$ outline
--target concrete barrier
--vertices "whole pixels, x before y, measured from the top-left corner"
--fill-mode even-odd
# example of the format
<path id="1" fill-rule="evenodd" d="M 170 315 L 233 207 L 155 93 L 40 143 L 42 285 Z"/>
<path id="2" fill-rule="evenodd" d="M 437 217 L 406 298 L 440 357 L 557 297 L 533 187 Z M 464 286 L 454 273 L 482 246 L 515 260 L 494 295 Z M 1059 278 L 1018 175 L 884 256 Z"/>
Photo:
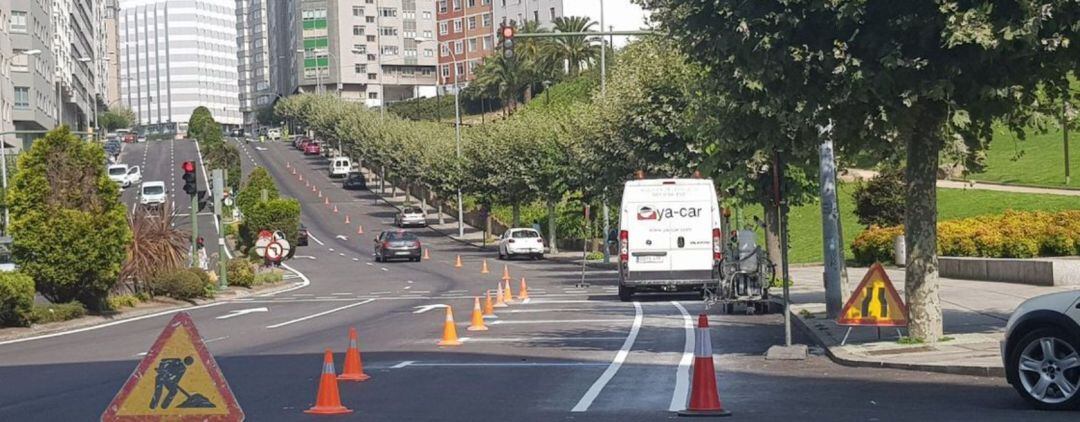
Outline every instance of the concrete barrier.
<path id="1" fill-rule="evenodd" d="M 1001 258 L 939 257 L 939 272 L 942 277 L 968 280 L 1004 282 L 1044 286 L 1080 286 L 1080 259 L 1069 258 L 1015 259 Z"/>

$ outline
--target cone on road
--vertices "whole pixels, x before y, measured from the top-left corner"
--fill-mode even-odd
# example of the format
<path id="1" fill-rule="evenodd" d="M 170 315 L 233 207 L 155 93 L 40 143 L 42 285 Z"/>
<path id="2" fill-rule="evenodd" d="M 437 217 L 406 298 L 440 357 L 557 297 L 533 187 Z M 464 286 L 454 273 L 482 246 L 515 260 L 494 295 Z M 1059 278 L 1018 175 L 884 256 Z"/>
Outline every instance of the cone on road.
<path id="1" fill-rule="evenodd" d="M 486 296 L 484 309 L 483 316 L 488 317 L 495 317 L 493 304 L 491 296 L 491 291 L 488 289 L 485 293 Z"/>
<path id="2" fill-rule="evenodd" d="M 527 291 L 526 277 L 521 277 L 519 290 L 518 299 L 523 301 L 529 298 Z"/>
<path id="3" fill-rule="evenodd" d="M 513 302 L 513 295 L 511 289 L 510 281 L 509 280 L 505 280 L 504 282 L 505 286 L 504 293 L 504 301 L 508 304 L 512 302 Z"/>
<path id="4" fill-rule="evenodd" d="M 324 199 L 324 204 L 328 206 L 330 205 L 329 198 L 327 197 L 325 198 Z"/>
<path id="5" fill-rule="evenodd" d="M 293 175 L 296 175 L 297 173 L 295 167 L 294 169 L 293 167 L 291 171 Z"/>
<path id="6" fill-rule="evenodd" d="M 718 394 L 708 322 L 706 314 L 700 314 L 695 336 L 695 358 L 692 371 L 692 380 L 689 403 L 686 409 L 677 413 L 681 416 L 730 416 L 731 412 L 724 410 Z"/>
<path id="7" fill-rule="evenodd" d="M 456 268 L 462 268 L 463 264 L 462 263 L 461 256 L 459 255 L 457 255 L 456 260 L 454 266 Z"/>
<path id="8" fill-rule="evenodd" d="M 321 191 L 318 191 L 318 197 L 321 197 L 319 198 L 323 197 L 323 195 Z M 329 197 L 325 198 L 328 199 L 328 198 Z"/>
<path id="9" fill-rule="evenodd" d="M 430 260 L 429 250 L 428 248 L 424 248 L 423 250 L 423 254 L 422 259 L 425 260 Z"/>
<path id="10" fill-rule="evenodd" d="M 474 297 L 474 305 L 471 318 L 471 325 L 466 329 L 469 331 L 485 331 L 489 329 L 484 324 L 482 311 L 481 309 L 479 297 Z"/>
<path id="11" fill-rule="evenodd" d="M 362 226 L 363 225 L 358 225 L 358 227 L 357 234 L 360 235 L 364 234 L 364 232 Z"/>
<path id="12" fill-rule="evenodd" d="M 509 306 L 505 303 L 505 298 L 503 288 L 503 283 L 499 282 L 496 294 L 496 302 L 494 307 L 505 307 Z"/>
<path id="13" fill-rule="evenodd" d="M 510 279 L 510 275 L 508 270 L 508 266 L 504 264 L 504 267 L 502 276 L 501 280 L 505 281 L 509 281 Z"/>
<path id="14" fill-rule="evenodd" d="M 286 166 L 287 168 L 291 168 L 291 163 L 288 161 L 287 160 Z"/>
<path id="15" fill-rule="evenodd" d="M 339 213 L 338 206 L 337 208 L 336 203 L 333 208 L 333 212 L 335 213 Z"/>
<path id="16" fill-rule="evenodd" d="M 456 331 L 456 327 L 453 316 L 452 307 L 448 306 L 446 308 L 446 315 L 444 325 L 444 331 L 442 340 L 437 343 L 438 346 L 457 346 L 462 344 L 457 335 Z"/>
<path id="17" fill-rule="evenodd" d="M 350 224 L 350 217 L 347 215 L 346 214 L 345 220 L 345 224 Z"/>
<path id="18" fill-rule="evenodd" d="M 483 274 L 487 274 L 490 272 L 489 271 L 486 259 L 484 259 L 482 263 L 482 268 L 480 273 Z"/>
<path id="19" fill-rule="evenodd" d="M 364 373 L 363 368 L 362 360 L 358 345 L 358 336 L 355 328 L 350 327 L 349 332 L 349 345 L 347 350 L 342 374 L 337 377 L 338 380 L 349 381 L 364 381 L 370 379 L 370 376 Z"/>
<path id="20" fill-rule="evenodd" d="M 318 192 L 317 186 L 313 184 L 311 185 L 312 191 L 313 192 Z M 320 192 L 320 196 L 321 198 L 321 194 Z"/>
<path id="21" fill-rule="evenodd" d="M 300 174 L 298 174 L 299 181 L 303 181 L 303 178 L 302 173 Z"/>
<path id="22" fill-rule="evenodd" d="M 304 411 L 304 413 L 326 415 L 345 414 L 352 413 L 352 410 L 346 408 L 341 404 L 337 380 L 334 367 L 333 354 L 330 349 L 325 349 L 323 368 L 321 376 L 315 405 L 309 409 Z"/>

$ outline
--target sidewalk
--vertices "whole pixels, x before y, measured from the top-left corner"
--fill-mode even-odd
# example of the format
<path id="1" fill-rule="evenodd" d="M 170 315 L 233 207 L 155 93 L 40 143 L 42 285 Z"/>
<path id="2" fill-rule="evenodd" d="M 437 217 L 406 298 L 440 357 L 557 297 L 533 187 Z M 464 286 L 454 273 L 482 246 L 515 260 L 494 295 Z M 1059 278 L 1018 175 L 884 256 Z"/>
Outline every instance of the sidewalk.
<path id="1" fill-rule="evenodd" d="M 1054 188 L 1006 184 L 1002 183 L 980 182 L 973 180 L 938 180 L 936 184 L 938 188 L 983 190 L 1032 194 L 1043 194 L 1067 196 L 1080 196 L 1080 189 Z M 840 179 L 846 181 L 853 181 L 861 179 L 870 179 L 877 176 L 878 172 L 872 170 L 858 169 L 847 169 L 844 173 L 840 175 Z"/>
<path id="2" fill-rule="evenodd" d="M 791 291 L 793 320 L 826 349 L 829 356 L 836 362 L 851 366 L 885 367 L 982 376 L 1004 376 L 999 343 L 1003 338 L 1005 325 L 1014 308 L 1028 298 L 1049 293 L 1072 290 L 1066 287 L 1046 287 L 994 282 L 986 282 L 941 278 L 940 283 L 940 294 L 943 313 L 945 337 L 950 339 L 933 345 L 923 344 L 901 344 L 897 342 L 897 330 L 881 328 L 879 341 L 877 329 L 869 327 L 854 327 L 844 346 L 840 345 L 847 329 L 826 318 L 822 278 L 823 266 L 791 268 L 791 276 L 794 281 Z M 886 272 L 901 296 L 904 297 L 904 269 L 887 268 Z M 868 268 L 848 268 L 849 280 L 848 290 L 854 289 L 867 272 Z"/>

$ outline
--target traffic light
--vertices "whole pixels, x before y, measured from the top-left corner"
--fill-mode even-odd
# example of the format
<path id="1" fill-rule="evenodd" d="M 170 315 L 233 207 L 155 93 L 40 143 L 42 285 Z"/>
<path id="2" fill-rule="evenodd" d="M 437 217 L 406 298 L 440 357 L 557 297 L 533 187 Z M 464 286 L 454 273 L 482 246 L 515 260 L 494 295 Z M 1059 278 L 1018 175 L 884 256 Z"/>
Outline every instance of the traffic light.
<path id="1" fill-rule="evenodd" d="M 500 31 L 499 31 L 504 58 L 508 59 L 512 59 L 515 57 L 514 50 L 514 36 L 516 31 L 515 27 L 504 23 L 500 25 Z"/>
<path id="2" fill-rule="evenodd" d="M 181 165 L 184 172 L 182 178 L 184 182 L 183 190 L 190 195 L 195 195 L 197 192 L 195 165 L 194 161 L 186 161 Z"/>

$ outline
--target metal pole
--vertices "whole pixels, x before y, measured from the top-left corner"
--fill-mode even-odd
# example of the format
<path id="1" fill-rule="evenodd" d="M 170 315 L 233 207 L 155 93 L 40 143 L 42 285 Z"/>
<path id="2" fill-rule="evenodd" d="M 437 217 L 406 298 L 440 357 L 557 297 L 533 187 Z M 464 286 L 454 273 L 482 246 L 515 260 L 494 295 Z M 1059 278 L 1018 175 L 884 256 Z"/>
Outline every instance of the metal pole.
<path id="1" fill-rule="evenodd" d="M 0 180 L 2 180 L 2 186 L 5 199 L 7 198 L 7 177 L 6 154 L 6 140 L 4 139 L 5 135 L 0 135 Z M 3 234 L 8 235 L 9 219 L 9 206 L 5 204 L 4 211 Z"/>
<path id="2" fill-rule="evenodd" d="M 610 262 L 609 240 L 608 238 L 610 230 L 610 214 L 608 202 L 607 202 L 606 193 L 603 197 L 603 213 L 604 223 L 603 236 L 604 240 L 603 247 L 603 253 L 604 263 L 606 264 Z"/>
<path id="3" fill-rule="evenodd" d="M 1062 111 L 1062 125 L 1063 135 L 1064 155 L 1065 177 L 1065 184 L 1067 185 L 1071 184 L 1071 177 L 1069 143 L 1069 138 L 1068 117 L 1067 115 L 1069 98 L 1067 97 L 1063 102 Z"/>
<path id="4" fill-rule="evenodd" d="M 222 216 L 223 205 L 222 200 L 224 190 L 225 174 L 222 169 L 213 169 L 211 174 L 213 179 L 212 192 L 214 209 L 213 216 L 218 223 L 217 227 L 221 228 L 224 224 Z M 222 290 L 228 287 L 227 275 L 226 246 L 223 228 L 218 231 L 218 240 L 219 250 L 218 257 L 219 283 L 218 288 Z"/>
<path id="5" fill-rule="evenodd" d="M 601 38 L 601 54 L 600 58 L 601 70 L 601 94 L 602 96 L 606 94 L 606 46 L 604 45 L 603 38 Z M 605 19 L 604 14 L 604 0 L 600 0 L 600 28 L 603 29 L 605 25 L 604 22 Z"/>
<path id="6" fill-rule="evenodd" d="M 380 119 L 385 119 L 385 109 L 386 105 L 385 94 L 385 70 L 383 64 L 383 54 L 381 50 L 382 42 L 382 36 L 379 32 L 377 40 L 379 74 L 379 89 Z M 376 27 L 378 32 L 381 27 L 381 19 L 380 2 L 376 0 Z"/>
<path id="7" fill-rule="evenodd" d="M 455 125 L 456 147 L 456 154 L 460 163 L 462 156 L 461 121 L 459 77 L 455 63 L 455 79 L 454 84 L 455 90 L 454 94 L 455 98 Z M 463 197 L 459 182 L 457 190 L 458 231 L 459 238 L 464 236 L 463 213 Z M 452 55 L 452 59 L 456 63 L 456 58 L 453 54 L 453 50 L 450 50 Z M 484 238 L 486 239 L 486 232 Z"/>
<path id="8" fill-rule="evenodd" d="M 819 151 L 819 170 L 824 264 L 823 281 L 825 290 L 826 308 L 828 318 L 835 319 L 841 311 L 842 306 L 841 279 L 841 262 L 843 255 L 840 249 L 839 226 L 839 218 L 837 206 L 837 185 L 835 177 L 835 163 L 833 145 L 831 134 L 833 128 L 831 120 L 828 126 L 818 126 L 819 135 L 823 138 Z"/>
<path id="9" fill-rule="evenodd" d="M 782 279 L 782 287 L 784 299 L 784 321 L 785 345 L 789 347 L 792 345 L 791 330 L 791 323 L 789 287 L 788 248 L 788 242 L 786 210 L 783 199 L 781 178 L 782 166 L 783 165 L 780 152 L 776 150 L 774 158 L 773 180 L 774 200 L 774 205 L 777 209 L 780 228 Z"/>

